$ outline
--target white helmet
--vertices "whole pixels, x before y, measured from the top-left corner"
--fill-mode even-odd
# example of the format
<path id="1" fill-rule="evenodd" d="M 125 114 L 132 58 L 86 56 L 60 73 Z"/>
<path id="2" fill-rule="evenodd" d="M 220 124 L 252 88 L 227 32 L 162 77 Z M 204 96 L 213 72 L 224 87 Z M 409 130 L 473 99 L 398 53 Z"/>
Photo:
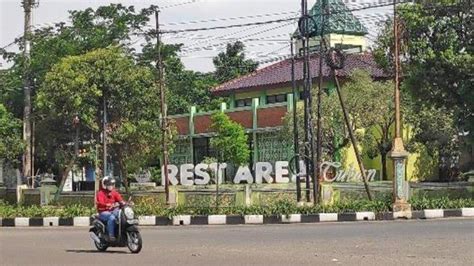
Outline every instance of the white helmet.
<path id="1" fill-rule="evenodd" d="M 102 180 L 102 187 L 105 188 L 108 186 L 113 185 L 115 185 L 116 182 L 114 178 L 109 176 L 105 176 Z"/>

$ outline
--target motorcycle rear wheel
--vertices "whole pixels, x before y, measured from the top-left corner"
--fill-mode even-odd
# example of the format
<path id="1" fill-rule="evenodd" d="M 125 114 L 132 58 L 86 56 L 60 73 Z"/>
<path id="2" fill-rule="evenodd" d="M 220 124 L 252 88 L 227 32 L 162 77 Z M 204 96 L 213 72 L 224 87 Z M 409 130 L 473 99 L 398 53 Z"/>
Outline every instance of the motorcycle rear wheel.
<path id="1" fill-rule="evenodd" d="M 141 251 L 142 247 L 142 240 L 141 236 L 139 232 L 127 232 L 127 246 L 131 253 L 138 253 Z"/>
<path id="2" fill-rule="evenodd" d="M 101 241 L 102 242 L 98 243 L 94 241 L 93 241 L 95 246 L 98 251 L 102 252 L 106 251 L 109 246 L 105 243 Z M 102 240 L 102 236 L 101 234 L 98 236 L 100 240 L 101 238 Z"/>

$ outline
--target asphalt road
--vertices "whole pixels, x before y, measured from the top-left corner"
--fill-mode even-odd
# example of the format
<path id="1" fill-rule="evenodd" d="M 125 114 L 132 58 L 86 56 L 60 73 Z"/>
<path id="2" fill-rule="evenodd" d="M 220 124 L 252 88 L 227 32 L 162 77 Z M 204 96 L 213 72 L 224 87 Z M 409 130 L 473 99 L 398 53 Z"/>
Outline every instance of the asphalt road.
<path id="1" fill-rule="evenodd" d="M 144 247 L 139 255 L 129 254 L 127 248 L 113 248 L 104 254 L 96 252 L 89 237 L 87 228 L 0 228 L 0 265 L 335 265 L 339 264 L 350 265 L 474 265 L 474 219 L 453 219 L 449 220 L 432 220 L 377 222 L 361 222 L 285 225 L 267 225 L 162 227 L 142 227 Z"/>

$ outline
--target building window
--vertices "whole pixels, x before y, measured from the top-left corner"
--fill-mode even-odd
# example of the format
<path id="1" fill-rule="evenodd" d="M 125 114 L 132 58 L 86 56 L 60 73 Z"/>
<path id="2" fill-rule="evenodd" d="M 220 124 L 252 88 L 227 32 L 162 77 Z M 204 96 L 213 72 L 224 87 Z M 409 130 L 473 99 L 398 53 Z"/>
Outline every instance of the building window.
<path id="1" fill-rule="evenodd" d="M 278 103 L 287 102 L 287 95 L 285 94 L 281 94 L 277 95 L 271 95 L 266 97 L 266 100 L 267 104 L 271 104 Z"/>
<path id="2" fill-rule="evenodd" d="M 251 106 L 252 104 L 252 98 L 247 98 L 245 99 L 240 99 L 236 100 L 235 105 L 237 107 L 242 107 Z"/>

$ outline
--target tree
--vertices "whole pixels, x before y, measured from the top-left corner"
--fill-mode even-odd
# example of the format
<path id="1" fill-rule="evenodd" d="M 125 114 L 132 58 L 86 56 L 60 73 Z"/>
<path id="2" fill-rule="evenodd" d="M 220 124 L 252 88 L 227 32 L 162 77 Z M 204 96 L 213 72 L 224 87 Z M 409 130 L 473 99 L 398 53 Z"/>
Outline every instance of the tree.
<path id="1" fill-rule="evenodd" d="M 21 120 L 14 118 L 13 114 L 9 113 L 5 107 L 0 103 L 0 163 L 3 163 L 3 160 L 7 160 L 13 162 L 17 161 L 18 157 L 21 153 L 23 149 L 23 144 L 21 134 Z"/>
<path id="2" fill-rule="evenodd" d="M 117 160 L 121 174 L 126 182 L 131 167 L 136 168 L 147 163 L 149 158 L 156 158 L 160 147 L 159 112 L 159 101 L 158 92 L 154 85 L 153 75 L 148 68 L 137 66 L 132 58 L 119 48 L 113 47 L 105 49 L 100 49 L 78 56 L 71 56 L 63 59 L 47 74 L 43 85 L 38 92 L 36 103 L 39 111 L 45 122 L 50 125 L 51 119 L 58 122 L 58 126 L 52 134 L 58 134 L 66 138 L 54 147 L 60 153 L 69 161 L 64 165 L 70 165 L 74 156 L 65 144 L 72 127 L 70 122 L 76 114 L 81 120 L 82 136 L 88 136 L 87 140 L 99 140 L 101 132 L 102 111 L 102 102 L 106 102 L 108 128 L 107 129 L 111 151 Z"/>
<path id="3" fill-rule="evenodd" d="M 402 68 L 405 92 L 412 96 L 414 112 L 421 119 L 421 114 L 428 114 L 430 110 L 441 115 L 440 120 L 446 122 L 451 121 L 453 130 L 447 130 L 447 125 L 438 125 L 438 120 L 427 117 L 425 121 L 414 122 L 417 126 L 422 126 L 426 131 L 434 134 L 430 136 L 418 130 L 418 134 L 413 137 L 428 148 L 439 147 L 440 161 L 452 161 L 459 152 L 459 135 L 463 135 L 465 139 L 474 140 L 474 95 L 472 74 L 474 70 L 474 61 L 472 40 L 474 40 L 472 23 L 469 19 L 472 15 L 472 1 L 443 0 L 445 1 L 419 1 L 415 4 L 400 5 L 397 11 L 401 22 L 401 36 Z M 392 21 L 388 21 L 386 26 L 378 38 L 374 52 L 379 63 L 387 69 L 391 70 L 393 39 Z M 445 145 L 433 145 L 433 137 L 437 137 L 436 143 L 445 143 Z M 450 168 L 458 168 L 455 162 Z M 449 172 L 449 169 L 444 169 L 439 172 Z M 427 121 L 434 123 L 428 127 Z M 450 164 L 440 163 L 446 167 Z M 449 151 L 442 147 L 450 147 Z"/>
<path id="4" fill-rule="evenodd" d="M 452 110 L 449 110 L 443 107 L 439 108 L 432 105 L 421 104 L 413 107 L 413 111 L 407 114 L 406 119 L 413 127 L 413 136 L 407 146 L 414 151 L 421 150 L 420 144 L 424 146 L 427 152 L 430 157 L 438 160 L 438 175 L 440 180 L 445 181 L 452 181 L 458 176 L 457 168 L 460 152 L 461 141 L 458 134 L 458 129 L 455 122 L 456 117 Z"/>
<path id="5" fill-rule="evenodd" d="M 211 94 L 211 89 L 218 84 L 212 73 L 203 73 L 186 70 L 178 55 L 182 45 L 180 44 L 167 44 L 161 43 L 161 54 L 163 59 L 163 63 L 165 71 L 165 82 L 167 93 L 167 98 L 168 110 L 170 114 L 180 114 L 189 112 L 190 106 L 197 105 L 202 110 L 216 110 L 219 106 L 220 99 Z M 143 48 L 142 52 L 137 55 L 139 63 L 150 68 L 157 77 L 157 73 L 154 64 L 158 55 L 157 45 L 152 40 L 150 35 L 148 41 Z"/>
<path id="6" fill-rule="evenodd" d="M 212 138 L 210 142 L 211 148 L 215 150 L 217 155 L 217 169 L 219 169 L 219 162 L 229 162 L 236 166 L 248 164 L 250 157 L 250 151 L 248 145 L 248 138 L 243 127 L 239 124 L 231 120 L 224 112 L 217 112 L 211 116 L 212 123 L 211 127 L 216 134 L 216 136 Z M 215 175 L 216 179 L 216 208 L 219 204 L 219 170 L 217 170 Z"/>
<path id="7" fill-rule="evenodd" d="M 238 77 L 252 72 L 256 70 L 258 66 L 258 63 L 254 61 L 249 59 L 245 59 L 245 55 L 244 50 L 245 47 L 243 43 L 239 41 L 232 44 L 227 44 L 226 51 L 218 54 L 213 60 L 214 65 L 216 69 L 215 74 L 216 78 L 219 83 L 222 83 Z"/>
<path id="8" fill-rule="evenodd" d="M 250 156 L 250 151 L 248 145 L 248 138 L 243 127 L 239 124 L 233 121 L 223 112 L 218 112 L 212 115 L 212 123 L 211 127 L 216 134 L 216 136 L 211 139 L 210 145 L 218 154 L 218 160 L 232 163 L 237 166 L 248 164 Z"/>
<path id="9" fill-rule="evenodd" d="M 35 91 L 44 86 L 45 74 L 50 72 L 53 66 L 68 56 L 79 56 L 97 49 L 106 48 L 111 46 L 122 47 L 125 53 L 132 55 L 139 65 L 148 67 L 151 72 L 156 76 L 156 69 L 151 63 L 156 61 L 157 53 L 154 32 L 146 32 L 145 38 L 147 42 L 141 50 L 135 50 L 133 36 L 139 33 L 142 34 L 149 21 L 149 17 L 156 7 L 152 6 L 138 11 L 132 6 L 127 7 L 119 4 L 112 4 L 95 9 L 89 8 L 82 10 L 70 11 L 71 26 L 64 23 L 58 23 L 51 27 L 46 27 L 35 30 L 31 36 L 32 40 L 31 63 L 27 73 L 34 82 Z M 212 110 L 217 107 L 217 99 L 211 95 L 210 90 L 217 83 L 212 75 L 185 70 L 178 54 L 181 45 L 170 45 L 165 44 L 161 46 L 165 65 L 170 113 L 183 113 L 189 111 L 189 106 L 196 104 L 202 105 L 202 109 Z M 48 117 L 43 114 L 34 112 L 32 121 L 41 120 L 36 126 L 36 131 L 42 134 L 35 134 L 36 142 L 36 164 L 41 172 L 51 167 L 56 174 L 62 172 L 59 166 L 57 158 L 60 151 L 66 151 L 61 157 L 63 162 L 70 161 L 74 152 L 71 145 L 65 145 L 73 141 L 74 132 L 72 122 L 74 113 L 70 113 L 68 119 L 52 117 Z M 23 99 L 22 80 L 24 59 L 21 52 L 8 52 L 0 49 L 0 53 L 8 61 L 13 63 L 12 67 L 7 70 L 0 72 L 0 101 L 16 117 L 21 118 L 23 111 Z M 79 129 L 81 139 L 91 138 L 83 126 L 82 117 Z M 22 38 L 14 40 L 22 50 Z M 56 132 L 59 127 L 63 135 Z"/>
<path id="10" fill-rule="evenodd" d="M 382 168 L 382 179 L 387 181 L 387 153 L 391 150 L 393 137 L 392 127 L 395 121 L 394 112 L 393 90 L 394 84 L 391 82 L 374 81 L 366 71 L 357 70 L 352 73 L 348 82 L 344 84 L 344 89 L 347 95 L 344 99 L 349 102 L 353 102 L 354 107 L 351 114 L 353 118 L 353 122 L 359 128 L 365 129 L 365 133 L 361 136 L 363 149 L 363 154 L 372 159 L 380 155 Z"/>
<path id="11" fill-rule="evenodd" d="M 211 94 L 211 89 L 218 85 L 212 73 L 203 73 L 186 70 L 178 74 L 168 81 L 169 87 L 169 94 L 168 101 L 171 114 L 177 114 L 188 113 L 190 106 L 197 106 L 200 111 L 207 111 L 218 110 L 222 99 Z"/>
<path id="12" fill-rule="evenodd" d="M 351 124 L 352 130 L 361 129 L 365 129 L 364 133 L 357 133 L 358 139 L 362 141 L 363 147 L 362 151 L 364 155 L 372 159 L 381 156 L 383 178 L 386 179 L 386 157 L 391 148 L 392 137 L 390 128 L 394 122 L 393 113 L 393 85 L 389 82 L 373 81 L 369 74 L 365 71 L 361 70 L 355 70 L 351 75 L 348 81 L 343 84 L 341 91 L 347 110 L 351 117 Z M 327 94 L 322 96 L 322 137 L 323 159 L 339 161 L 340 153 L 342 149 L 348 147 L 350 140 L 349 135 L 344 120 L 338 97 L 336 93 L 329 90 Z M 298 131 L 300 142 L 300 153 L 302 153 L 304 135 L 303 124 L 304 118 L 302 106 L 297 106 Z M 284 119 L 284 126 L 283 133 L 286 138 L 293 139 L 293 113 L 288 113 Z M 316 124 L 314 124 L 312 131 L 317 132 Z M 315 113 L 312 117 L 316 117 Z"/>
<path id="13" fill-rule="evenodd" d="M 78 11 L 70 11 L 70 17 L 71 25 L 67 25 L 63 22 L 47 27 L 36 29 L 32 34 L 31 58 L 27 74 L 31 80 L 35 82 L 35 87 L 40 87 L 45 77 L 45 74 L 50 71 L 51 67 L 64 57 L 72 55 L 79 55 L 95 49 L 121 44 L 126 47 L 130 41 L 131 35 L 139 30 L 146 25 L 149 19 L 147 16 L 150 12 L 149 8 L 136 12 L 133 6 L 127 7 L 120 4 L 110 4 L 112 5 L 98 7 L 96 10 L 89 8 Z M 0 49 L 0 53 L 6 61 L 13 62 L 13 66 L 6 71 L 4 78 L 6 89 L 11 91 L 10 95 L 22 98 L 22 79 L 24 64 L 24 58 L 22 52 L 8 52 Z M 23 37 L 15 39 L 16 44 L 23 50 Z M 23 117 L 20 112 L 19 117 Z"/>
<path id="14" fill-rule="evenodd" d="M 322 142 L 323 160 L 329 160 L 340 161 L 340 151 L 349 144 L 350 139 L 345 126 L 342 112 L 340 108 L 334 108 L 335 104 L 339 102 L 336 94 L 333 91 L 332 93 L 323 95 L 322 100 Z M 304 126 L 304 109 L 302 103 L 298 103 L 297 106 L 297 119 L 298 123 L 297 127 L 299 139 L 299 152 L 300 154 L 304 153 L 304 139 L 305 135 Z M 282 139 L 293 139 L 294 126 L 293 125 L 293 112 L 288 112 L 283 119 L 283 124 Z M 316 132 L 317 128 L 315 123 L 312 130 Z"/>
<path id="15" fill-rule="evenodd" d="M 2 73 L 0 77 L 1 85 L 0 101 L 18 118 L 23 117 L 23 75 L 27 74 L 34 84 L 33 94 L 42 86 L 46 75 L 54 65 L 67 56 L 80 55 L 98 48 L 103 48 L 113 45 L 128 47 L 132 34 L 138 31 L 148 23 L 150 10 L 146 9 L 136 12 L 133 6 L 128 7 L 118 4 L 112 4 L 108 6 L 102 6 L 94 10 L 90 8 L 79 11 L 70 11 L 71 26 L 61 22 L 49 27 L 45 27 L 35 30 L 31 37 L 32 42 L 31 59 L 26 73 L 24 73 L 24 58 L 21 52 L 23 48 L 23 39 L 19 38 L 14 41 L 20 48 L 20 52 L 8 52 L 0 49 L 0 54 L 8 61 L 13 63 L 12 67 Z M 64 158 L 63 162 L 70 161 L 71 150 L 59 157 L 59 151 L 65 151 L 68 143 L 72 141 L 70 136 L 74 135 L 71 124 L 73 114 L 71 113 L 66 126 L 63 120 L 58 120 L 53 117 L 43 117 L 33 109 L 32 118 L 33 123 L 41 118 L 41 123 L 36 123 L 36 131 L 42 134 L 35 134 L 36 142 L 35 164 L 41 172 L 52 167 L 60 176 L 65 169 L 63 164 L 60 168 L 57 158 Z M 52 132 L 59 128 L 63 129 L 63 135 Z M 60 145 L 62 149 L 56 150 Z"/>
<path id="16" fill-rule="evenodd" d="M 471 14 L 472 4 L 468 1 L 461 1 L 447 0 L 435 2 L 406 5 L 400 5 L 398 12 L 401 21 L 402 33 L 402 45 L 403 71 L 406 85 L 417 101 L 433 104 L 438 108 L 442 107 L 454 111 L 459 129 L 469 131 L 474 124 L 474 99 L 473 82 L 471 76 L 474 70 L 473 42 L 473 31 L 468 18 Z M 390 68 L 390 57 L 393 40 L 391 26 L 393 22 L 388 22 L 386 27 L 380 35 L 376 44 L 375 54 L 382 65 Z"/>
<path id="17" fill-rule="evenodd" d="M 0 186 L 3 186 L 3 165 L 6 161 L 15 164 L 19 162 L 19 156 L 23 150 L 24 144 L 22 140 L 21 129 L 21 120 L 17 119 L 10 113 L 7 110 L 1 103 L 0 106 Z"/>

